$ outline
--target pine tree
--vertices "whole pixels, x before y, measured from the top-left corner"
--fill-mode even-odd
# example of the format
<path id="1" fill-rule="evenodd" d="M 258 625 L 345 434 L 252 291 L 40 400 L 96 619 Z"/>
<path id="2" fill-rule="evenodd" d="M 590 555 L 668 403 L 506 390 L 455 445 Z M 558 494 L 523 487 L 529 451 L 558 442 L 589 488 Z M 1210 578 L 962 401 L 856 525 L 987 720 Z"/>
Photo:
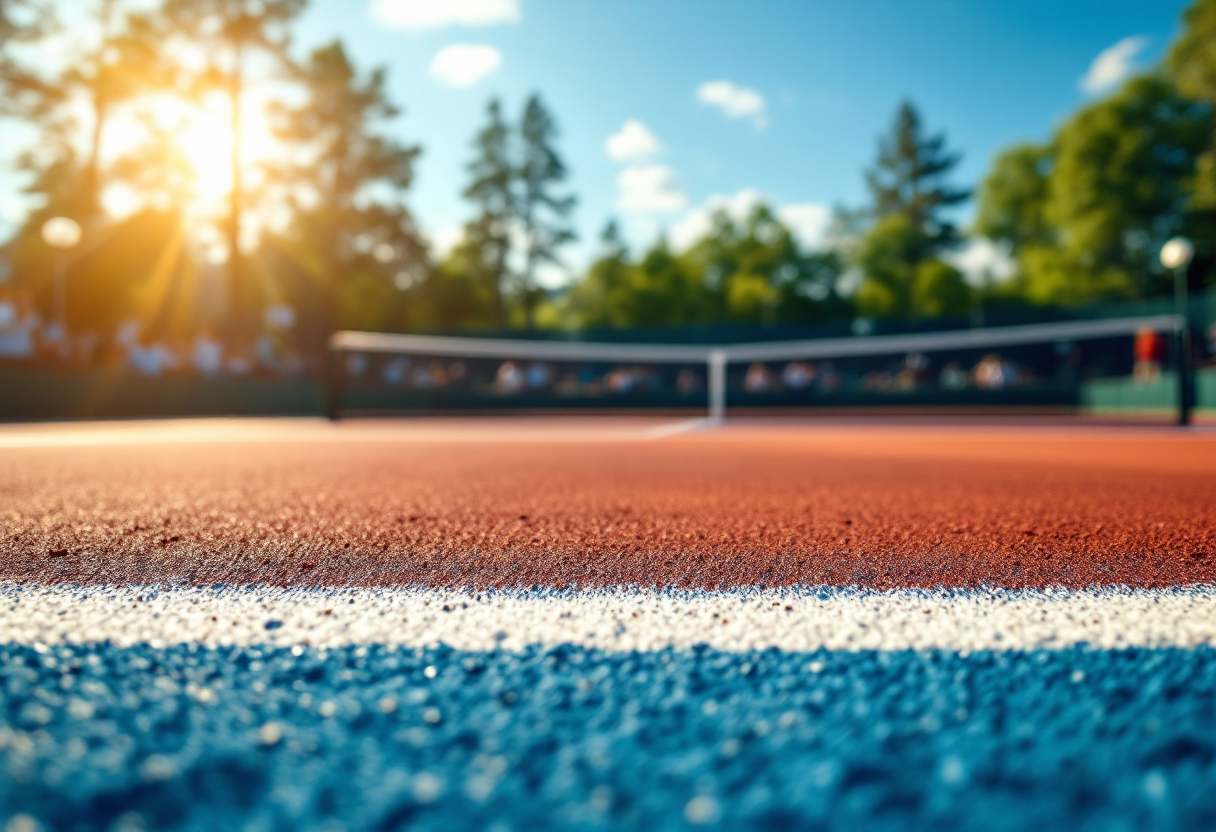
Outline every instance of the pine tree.
<path id="1" fill-rule="evenodd" d="M 199 92 L 210 88 L 223 91 L 228 96 L 231 137 L 231 186 L 225 230 L 228 250 L 227 271 L 228 304 L 233 313 L 229 319 L 230 339 L 238 326 L 235 313 L 242 288 L 242 263 L 241 242 L 244 211 L 248 197 L 244 185 L 244 164 L 241 154 L 244 126 L 242 122 L 242 104 L 251 81 L 251 61 L 259 55 L 280 66 L 289 66 L 287 25 L 296 18 L 303 8 L 305 0 L 166 0 L 161 14 L 167 35 L 192 41 L 202 46 L 210 64 L 194 81 Z"/>
<path id="2" fill-rule="evenodd" d="M 567 170 L 553 144 L 557 136 L 557 126 L 551 114 L 537 95 L 532 95 L 527 102 L 520 128 L 521 160 L 519 167 L 519 214 L 526 241 L 522 294 L 525 324 L 528 329 L 533 329 L 535 307 L 539 298 L 535 283 L 536 268 L 543 262 L 559 264 L 558 249 L 576 238 L 567 220 L 576 203 L 576 197 L 555 195 L 552 189 L 566 178 Z"/>
<path id="3" fill-rule="evenodd" d="M 957 244 L 960 235 L 946 212 L 971 197 L 968 191 L 952 187 L 946 180 L 958 163 L 960 156 L 947 150 L 944 134 L 927 135 L 917 109 L 907 101 L 900 106 L 890 133 L 879 140 L 879 153 L 874 167 L 865 174 L 873 202 L 868 213 L 874 224 L 857 240 L 850 257 L 865 276 L 853 299 L 862 314 L 880 317 L 939 314 L 939 310 L 959 311 L 959 299 L 969 297 L 960 272 L 937 258 L 941 253 Z"/>
<path id="4" fill-rule="evenodd" d="M 89 103 L 91 111 L 91 126 L 84 163 L 82 194 L 87 219 L 101 211 L 101 195 L 103 188 L 102 152 L 106 129 L 122 104 L 151 89 L 166 74 L 166 66 L 159 52 L 147 17 L 133 14 L 124 15 L 117 0 L 100 0 L 96 9 L 96 20 L 100 35 L 99 44 L 66 73 L 60 84 L 69 98 L 73 92 L 79 92 Z"/>
<path id="5" fill-rule="evenodd" d="M 76 59 L 56 78 L 40 75 L 0 48 L 0 114 L 17 115 L 37 125 L 43 137 L 19 164 L 39 182 L 50 169 L 69 187 L 70 197 L 56 201 L 55 210 L 73 217 L 88 228 L 100 219 L 105 173 L 102 169 L 102 152 L 106 129 L 124 103 L 151 89 L 162 68 L 145 17 L 125 12 L 118 0 L 98 0 L 83 20 L 93 42 L 77 51 Z M 0 11 L 0 42 L 4 45 L 34 42 L 57 30 L 58 26 L 49 15 L 49 7 L 21 1 Z M 76 134 L 88 131 L 82 142 Z M 86 110 L 77 110 L 82 101 Z"/>
<path id="6" fill-rule="evenodd" d="M 377 267 L 386 289 L 396 275 L 419 267 L 423 258 L 421 243 L 410 213 L 402 206 L 402 197 L 411 184 L 419 149 L 378 133 L 375 128 L 399 115 L 401 111 L 387 98 L 385 69 L 377 69 L 361 80 L 341 43 L 336 42 L 315 50 L 296 73 L 308 96 L 300 106 L 277 108 L 276 126 L 279 139 L 303 151 L 306 161 L 289 162 L 273 169 L 274 184 L 294 195 L 296 219 L 293 243 L 298 259 L 320 264 L 314 275 L 324 301 L 321 305 L 321 335 L 327 335 L 336 326 L 342 278 L 354 276 L 354 263 Z"/>
<path id="7" fill-rule="evenodd" d="M 509 322 L 506 302 L 507 282 L 509 275 L 510 235 L 511 227 L 517 216 L 517 206 L 514 193 L 516 169 L 511 160 L 510 130 L 503 118 L 499 100 L 493 99 L 487 107 L 487 122 L 474 141 L 476 156 L 467 168 L 473 179 L 463 195 L 476 206 L 479 214 L 465 227 L 465 242 L 479 253 L 481 275 L 489 285 L 493 301 L 495 322 L 499 328 L 506 328 Z"/>
<path id="8" fill-rule="evenodd" d="M 961 159 L 958 154 L 946 150 L 945 134 L 927 135 L 918 111 L 909 101 L 900 106 L 890 134 L 879 141 L 879 154 L 874 168 L 866 173 L 866 181 L 873 200 L 872 213 L 876 220 L 900 214 L 924 234 L 926 245 L 924 256 L 929 256 L 957 242 L 958 235 L 956 226 L 944 215 L 945 211 L 969 199 L 970 191 L 951 187 L 945 180 Z"/>

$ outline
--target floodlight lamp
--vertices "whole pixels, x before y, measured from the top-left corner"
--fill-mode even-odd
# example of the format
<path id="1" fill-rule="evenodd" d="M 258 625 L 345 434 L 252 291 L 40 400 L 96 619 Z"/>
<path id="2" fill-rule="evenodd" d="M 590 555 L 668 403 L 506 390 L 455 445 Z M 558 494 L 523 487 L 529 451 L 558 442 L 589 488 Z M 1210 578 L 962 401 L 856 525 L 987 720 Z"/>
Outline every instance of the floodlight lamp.
<path id="1" fill-rule="evenodd" d="M 76 221 L 66 217 L 56 217 L 48 220 L 41 226 L 41 235 L 44 241 L 51 247 L 64 250 L 72 248 L 80 241 L 82 234 L 82 229 Z"/>
<path id="2" fill-rule="evenodd" d="M 1175 237 L 1164 244 L 1160 253 L 1160 261 L 1167 269 L 1175 269 L 1187 267 L 1194 255 L 1194 245 L 1187 239 L 1183 237 Z"/>

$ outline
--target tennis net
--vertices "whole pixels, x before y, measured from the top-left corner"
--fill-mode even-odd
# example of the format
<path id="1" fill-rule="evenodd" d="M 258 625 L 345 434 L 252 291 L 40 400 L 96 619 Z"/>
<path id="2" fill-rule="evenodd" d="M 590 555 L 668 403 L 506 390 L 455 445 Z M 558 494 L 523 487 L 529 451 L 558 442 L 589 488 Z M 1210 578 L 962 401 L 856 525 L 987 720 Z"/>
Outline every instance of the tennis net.
<path id="1" fill-rule="evenodd" d="M 332 335 L 327 385 L 331 418 L 345 413 L 598 410 L 703 411 L 716 420 L 732 412 L 876 408 L 1029 408 L 1078 409 L 1113 395 L 1115 403 L 1166 412 L 1178 402 L 1176 379 L 1178 316 L 1162 315 L 925 333 L 725 344 L 648 344 L 408 335 L 345 331 Z"/>

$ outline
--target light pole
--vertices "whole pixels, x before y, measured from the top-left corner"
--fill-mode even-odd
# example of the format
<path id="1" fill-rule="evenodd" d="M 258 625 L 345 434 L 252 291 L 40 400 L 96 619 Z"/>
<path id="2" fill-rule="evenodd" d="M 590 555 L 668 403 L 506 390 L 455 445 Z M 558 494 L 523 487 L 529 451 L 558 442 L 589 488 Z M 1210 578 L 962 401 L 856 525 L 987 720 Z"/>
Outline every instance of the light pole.
<path id="1" fill-rule="evenodd" d="M 1184 237 L 1174 237 L 1161 248 L 1160 261 L 1164 267 L 1173 270 L 1176 313 L 1179 322 L 1176 333 L 1176 356 L 1178 399 L 1178 426 L 1189 425 L 1192 394 L 1190 330 L 1188 308 L 1187 269 L 1194 255 L 1194 245 Z"/>
<path id="2" fill-rule="evenodd" d="M 46 221 L 41 228 L 41 234 L 43 241 L 56 250 L 53 267 L 52 296 L 53 322 L 58 327 L 61 337 L 66 338 L 66 299 L 67 295 L 66 276 L 66 252 L 78 244 L 82 234 L 81 226 L 75 221 L 66 217 L 55 217 Z"/>

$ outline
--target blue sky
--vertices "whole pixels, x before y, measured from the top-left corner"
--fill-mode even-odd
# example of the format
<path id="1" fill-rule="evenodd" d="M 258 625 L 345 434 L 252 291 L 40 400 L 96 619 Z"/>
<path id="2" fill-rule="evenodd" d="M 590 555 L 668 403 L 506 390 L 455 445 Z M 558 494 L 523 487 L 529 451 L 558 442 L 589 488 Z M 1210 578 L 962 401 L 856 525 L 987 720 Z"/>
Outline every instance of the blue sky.
<path id="1" fill-rule="evenodd" d="M 342 35 L 362 63 L 389 65 L 393 93 L 408 109 L 396 128 L 425 147 L 411 202 L 426 228 L 446 239 L 467 213 L 459 198 L 470 144 L 488 98 L 497 94 L 515 114 L 530 91 L 539 91 L 560 119 L 563 150 L 572 170 L 571 187 L 581 196 L 577 219 L 583 242 L 570 259 L 585 259 L 608 216 L 619 216 L 636 244 L 646 243 L 663 230 L 685 239 L 703 222 L 703 206 L 711 199 L 742 207 L 758 194 L 789 209 L 786 214 L 811 239 L 827 205 L 865 201 L 862 170 L 873 158 L 876 141 L 904 97 L 914 100 L 932 128 L 944 130 L 964 156 L 957 180 L 968 184 L 980 179 L 994 153 L 1017 140 L 1046 137 L 1061 119 L 1129 70 L 1155 63 L 1177 31 L 1184 0 L 652 0 L 475 0 L 446 3 L 456 21 L 418 20 L 417 2 L 382 0 L 354 13 L 348 0 L 315 0 L 300 30 L 301 43 Z M 502 60 L 498 68 L 466 87 L 450 87 L 430 72 L 437 55 L 455 44 L 493 47 Z M 657 152 L 613 160 L 604 143 L 632 119 L 662 146 Z M 644 149 L 644 137 L 634 128 L 616 144 L 619 151 Z M 1121 43 L 1100 65 L 1087 91 L 1083 82 L 1099 55 Z M 478 51 L 456 51 L 466 66 L 478 66 Z"/>
<path id="2" fill-rule="evenodd" d="M 1046 138 L 1061 119 L 1134 69 L 1155 63 L 1177 31 L 1184 0 L 629 0 L 313 0 L 296 33 L 300 53 L 340 36 L 362 69 L 387 65 L 392 96 L 406 111 L 389 129 L 425 148 L 409 203 L 425 229 L 444 243 L 468 215 L 460 196 L 472 140 L 490 96 L 500 96 L 514 118 L 528 93 L 539 91 L 561 122 L 561 149 L 572 171 L 569 187 L 581 198 L 576 218 L 582 240 L 567 257 L 575 268 L 585 263 L 607 218 L 617 216 L 637 246 L 666 231 L 678 242 L 696 234 L 710 202 L 743 210 L 760 195 L 773 202 L 810 242 L 832 203 L 859 205 L 865 200 L 862 173 L 901 99 L 914 100 L 932 129 L 945 131 L 964 158 L 956 180 L 965 185 L 978 181 L 994 153 L 1018 140 Z"/>

